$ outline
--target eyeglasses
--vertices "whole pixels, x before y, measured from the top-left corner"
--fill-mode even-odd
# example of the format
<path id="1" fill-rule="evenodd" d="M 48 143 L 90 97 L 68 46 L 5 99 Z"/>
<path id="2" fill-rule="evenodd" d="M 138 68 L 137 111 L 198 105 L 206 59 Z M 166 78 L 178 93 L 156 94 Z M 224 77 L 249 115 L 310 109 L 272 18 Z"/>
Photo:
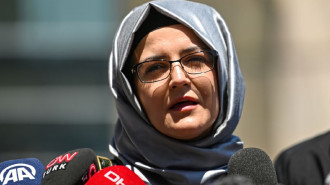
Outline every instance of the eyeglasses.
<path id="1" fill-rule="evenodd" d="M 136 72 L 141 82 L 146 83 L 151 83 L 160 81 L 165 79 L 169 77 L 172 69 L 171 65 L 175 62 L 179 62 L 182 68 L 186 73 L 191 74 L 200 74 L 208 72 L 214 69 L 216 59 L 218 55 L 217 51 L 213 50 L 204 50 L 191 53 L 186 55 L 177 60 L 173 61 L 166 60 L 160 59 L 154 60 L 150 60 L 143 62 L 137 64 L 133 66 L 131 70 L 132 74 Z"/>

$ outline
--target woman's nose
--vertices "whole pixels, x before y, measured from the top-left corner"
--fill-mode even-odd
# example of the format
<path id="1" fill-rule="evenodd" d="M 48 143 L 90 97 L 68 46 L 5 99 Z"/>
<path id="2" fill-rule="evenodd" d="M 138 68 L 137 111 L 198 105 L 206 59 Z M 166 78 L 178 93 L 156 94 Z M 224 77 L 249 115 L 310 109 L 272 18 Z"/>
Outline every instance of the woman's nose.
<path id="1" fill-rule="evenodd" d="M 170 88 L 175 88 L 181 86 L 187 85 L 190 84 L 190 80 L 187 73 L 183 70 L 181 65 L 178 63 L 172 63 L 172 69 L 170 77 Z"/>

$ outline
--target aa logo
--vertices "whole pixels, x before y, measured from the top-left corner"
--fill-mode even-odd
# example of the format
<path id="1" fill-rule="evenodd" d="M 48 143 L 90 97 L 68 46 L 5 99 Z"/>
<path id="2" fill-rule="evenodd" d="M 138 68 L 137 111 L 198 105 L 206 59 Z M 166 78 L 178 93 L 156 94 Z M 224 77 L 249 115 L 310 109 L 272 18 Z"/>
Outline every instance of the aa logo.
<path id="1" fill-rule="evenodd" d="M 0 174 L 0 183 L 1 181 L 2 185 L 6 185 L 9 182 L 15 182 L 22 181 L 26 179 L 35 180 L 36 170 L 34 167 L 28 164 L 21 163 L 17 163 L 9 166 L 2 170 Z"/>

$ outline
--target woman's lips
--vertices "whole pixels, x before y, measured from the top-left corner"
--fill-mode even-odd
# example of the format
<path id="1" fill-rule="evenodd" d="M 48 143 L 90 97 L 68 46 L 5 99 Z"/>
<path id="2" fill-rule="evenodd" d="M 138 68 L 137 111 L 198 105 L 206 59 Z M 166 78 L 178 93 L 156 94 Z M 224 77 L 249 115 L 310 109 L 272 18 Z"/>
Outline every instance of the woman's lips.
<path id="1" fill-rule="evenodd" d="M 194 108 L 195 108 L 195 107 L 198 103 L 194 98 L 186 97 L 182 98 L 178 98 L 172 105 L 169 109 L 173 111 L 177 111 L 190 110 Z"/>

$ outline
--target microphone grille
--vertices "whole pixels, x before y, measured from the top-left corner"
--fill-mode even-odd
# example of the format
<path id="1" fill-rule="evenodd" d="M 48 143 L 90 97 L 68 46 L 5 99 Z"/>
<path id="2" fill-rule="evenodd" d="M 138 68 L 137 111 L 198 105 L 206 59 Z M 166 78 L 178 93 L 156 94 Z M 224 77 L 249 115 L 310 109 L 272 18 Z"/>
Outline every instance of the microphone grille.
<path id="1" fill-rule="evenodd" d="M 277 179 L 275 170 L 272 161 L 266 153 L 260 149 L 256 148 L 244 148 L 235 153 L 230 159 L 228 165 L 228 175 L 238 175 L 245 176 L 253 180 L 253 183 L 257 185 L 265 185 L 263 184 L 272 185 L 277 185 Z"/>

